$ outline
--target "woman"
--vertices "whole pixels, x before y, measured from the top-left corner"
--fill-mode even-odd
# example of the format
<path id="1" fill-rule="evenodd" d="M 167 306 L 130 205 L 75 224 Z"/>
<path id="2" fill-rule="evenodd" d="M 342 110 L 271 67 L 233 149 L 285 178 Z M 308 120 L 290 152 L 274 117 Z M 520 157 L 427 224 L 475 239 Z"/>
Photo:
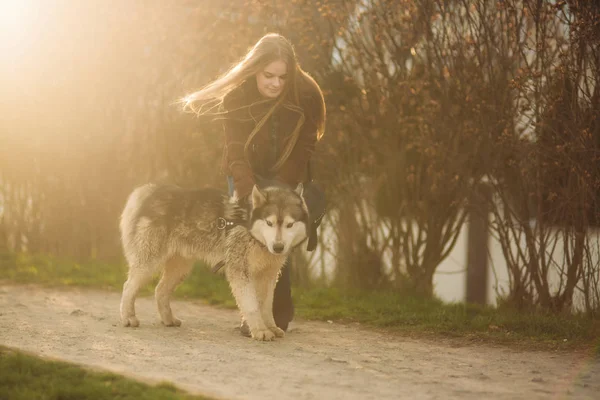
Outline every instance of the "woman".
<path id="1" fill-rule="evenodd" d="M 278 180 L 293 187 L 309 178 L 308 165 L 317 141 L 323 136 L 326 110 L 322 91 L 316 82 L 299 66 L 293 47 L 287 39 L 278 34 L 267 34 L 259 40 L 243 59 L 223 75 L 200 90 L 185 97 L 185 106 L 200 114 L 207 114 L 217 107 L 224 121 L 225 141 L 223 168 L 227 175 L 230 194 L 236 194 L 239 199 L 248 198 L 254 185 L 262 180 Z M 275 289 L 273 311 L 275 323 L 285 331 L 293 317 L 289 270 L 287 262 Z M 242 334 L 250 335 L 247 327 L 242 323 Z"/>

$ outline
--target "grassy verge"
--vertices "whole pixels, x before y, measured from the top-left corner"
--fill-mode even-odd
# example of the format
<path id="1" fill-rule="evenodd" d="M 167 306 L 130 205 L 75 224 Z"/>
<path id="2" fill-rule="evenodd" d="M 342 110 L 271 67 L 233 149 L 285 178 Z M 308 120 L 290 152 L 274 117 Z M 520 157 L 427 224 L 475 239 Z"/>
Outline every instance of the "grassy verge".
<path id="1" fill-rule="evenodd" d="M 600 355 L 600 321 L 577 315 L 557 315 L 538 312 L 520 312 L 506 308 L 497 308 L 460 304 L 445 304 L 435 299 L 424 299 L 392 291 L 362 292 L 319 287 L 308 289 L 294 288 L 294 297 L 297 316 L 305 319 L 328 320 L 344 323 L 359 323 L 367 326 L 412 336 L 438 338 L 453 338 L 459 341 L 520 345 L 530 348 L 551 349 L 595 348 Z M 126 266 L 91 262 L 83 264 L 62 261 L 49 257 L 26 255 L 0 255 L 0 278 L 20 283 L 34 283 L 52 286 L 75 286 L 92 287 L 120 291 L 126 275 Z M 188 279 L 177 289 L 176 296 L 180 298 L 200 298 L 211 304 L 234 308 L 235 304 L 223 276 L 213 274 L 206 268 L 199 264 Z M 145 294 L 152 294 L 153 284 L 145 288 Z"/>
<path id="2" fill-rule="evenodd" d="M 600 356 L 600 321 L 594 320 L 578 315 L 556 315 L 538 312 L 519 312 L 509 308 L 499 309 L 470 304 L 445 304 L 438 300 L 413 297 L 391 292 L 371 292 L 367 293 L 342 291 L 331 289 L 319 290 L 297 291 L 300 315 L 313 319 L 354 322 L 418 337 L 463 339 L 468 342 L 484 342 L 498 344 L 516 344 L 541 349 L 557 349 L 590 348 L 597 345 L 596 350 Z"/>
<path id="3" fill-rule="evenodd" d="M 81 368 L 64 362 L 50 361 L 35 357 L 0 346 L 0 399 L 23 400 L 37 399 L 44 400 L 110 400 L 114 399 L 149 400 L 199 400 L 208 398 L 189 395 L 167 383 L 163 383 L 153 386 L 145 384 L 110 373 L 97 372 Z"/>

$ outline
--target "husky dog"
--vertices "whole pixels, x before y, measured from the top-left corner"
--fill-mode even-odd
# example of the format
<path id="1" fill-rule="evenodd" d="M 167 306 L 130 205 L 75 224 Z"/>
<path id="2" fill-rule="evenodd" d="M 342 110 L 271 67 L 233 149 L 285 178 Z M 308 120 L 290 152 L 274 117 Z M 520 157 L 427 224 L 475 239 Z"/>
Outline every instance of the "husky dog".
<path id="1" fill-rule="evenodd" d="M 272 312 L 273 294 L 278 275 L 290 251 L 307 238 L 308 209 L 302 195 L 303 187 L 301 183 L 295 190 L 283 186 L 253 187 L 249 209 L 235 198 L 229 198 L 216 189 L 188 190 L 173 186 L 147 184 L 134 190 L 129 197 L 120 220 L 120 229 L 123 248 L 129 267 L 128 278 L 124 284 L 120 307 L 121 322 L 125 326 L 138 327 L 139 322 L 135 315 L 135 299 L 138 292 L 158 271 L 163 274 L 155 290 L 155 299 L 164 326 L 179 326 L 182 322 L 173 316 L 170 305 L 170 295 L 191 271 L 194 260 L 201 259 L 211 264 L 224 263 L 225 274 L 242 316 L 248 324 L 252 337 L 257 340 L 271 340 L 275 337 L 283 337 L 284 331 L 276 326 Z"/>

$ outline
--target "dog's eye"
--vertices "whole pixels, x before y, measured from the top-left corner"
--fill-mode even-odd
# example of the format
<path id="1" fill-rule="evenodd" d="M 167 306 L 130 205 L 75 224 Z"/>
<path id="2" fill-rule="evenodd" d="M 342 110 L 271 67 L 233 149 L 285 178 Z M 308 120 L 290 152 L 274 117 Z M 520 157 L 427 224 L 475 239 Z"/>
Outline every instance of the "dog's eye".
<path id="1" fill-rule="evenodd" d="M 271 221 L 267 220 L 265 220 L 266 224 L 270 227 L 274 226 L 273 225 L 273 223 Z"/>
<path id="2" fill-rule="evenodd" d="M 287 228 L 290 228 L 295 224 L 292 222 L 287 224 Z"/>

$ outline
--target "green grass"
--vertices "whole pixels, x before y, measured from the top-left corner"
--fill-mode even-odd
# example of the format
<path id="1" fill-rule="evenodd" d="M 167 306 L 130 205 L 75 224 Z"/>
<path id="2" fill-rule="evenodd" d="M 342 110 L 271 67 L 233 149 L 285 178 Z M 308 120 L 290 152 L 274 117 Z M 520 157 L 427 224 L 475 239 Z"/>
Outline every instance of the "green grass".
<path id="1" fill-rule="evenodd" d="M 21 400 L 37 399 L 42 400 L 127 400 L 195 400 L 208 399 L 205 397 L 193 396 L 177 389 L 169 383 L 163 383 L 153 386 L 142 383 L 113 374 L 93 371 L 62 362 L 45 360 L 0 346 L 0 399 Z"/>
<path id="2" fill-rule="evenodd" d="M 91 287 L 112 290 L 121 290 L 126 274 L 125 266 L 91 261 L 84 264 L 63 260 L 41 255 L 17 254 L 0 253 L 0 279 L 7 279 L 19 283 L 34 283 L 49 286 L 68 286 Z"/>
<path id="3" fill-rule="evenodd" d="M 295 295 L 299 316 L 311 319 L 357 322 L 365 325 L 414 336 L 440 337 L 465 339 L 471 342 L 479 342 L 517 344 L 545 349 L 554 348 L 588 348 L 597 345 L 600 352 L 600 322 L 581 315 L 557 315 L 539 312 L 527 312 L 506 308 L 498 308 L 468 304 L 445 304 L 438 300 L 422 298 L 389 291 L 371 292 L 360 292 L 344 291 L 329 289 L 296 290 Z"/>
<path id="4" fill-rule="evenodd" d="M 445 304 L 438 300 L 422 298 L 395 291 L 387 290 L 369 292 L 340 290 L 333 288 L 318 287 L 309 289 L 294 288 L 293 293 L 297 317 L 315 320 L 330 320 L 342 323 L 359 323 L 366 326 L 416 337 L 447 338 L 459 341 L 519 345 L 531 348 L 552 349 L 595 348 L 600 355 L 600 321 L 581 315 L 557 315 L 538 312 L 521 312 L 505 307 L 499 309 L 468 304 Z M 43 256 L 5 254 L 0 256 L 0 278 L 20 283 L 33 283 L 51 286 L 81 286 L 120 291 L 126 275 L 125 265 L 92 262 L 80 264 Z M 233 308 L 235 304 L 225 280 L 221 275 L 214 274 L 207 268 L 198 263 L 191 275 L 175 292 L 178 298 L 203 299 L 210 304 Z M 143 295 L 152 295 L 154 282 L 144 289 Z"/>

